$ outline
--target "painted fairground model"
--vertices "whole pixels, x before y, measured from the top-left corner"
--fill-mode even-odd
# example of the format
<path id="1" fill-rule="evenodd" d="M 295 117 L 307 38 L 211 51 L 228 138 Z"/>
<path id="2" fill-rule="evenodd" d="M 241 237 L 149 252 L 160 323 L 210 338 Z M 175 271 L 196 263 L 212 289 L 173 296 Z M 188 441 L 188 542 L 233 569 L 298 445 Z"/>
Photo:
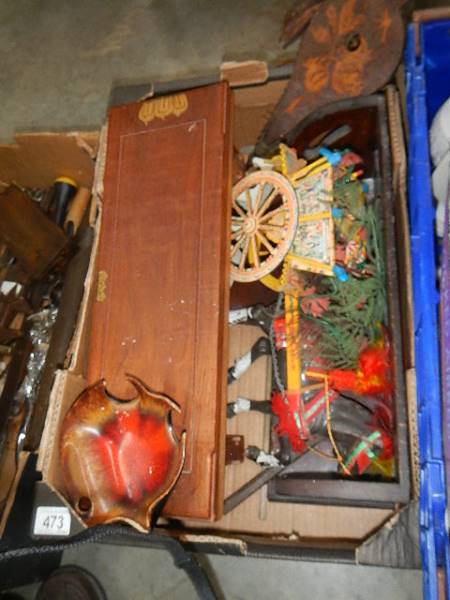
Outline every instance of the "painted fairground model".
<path id="1" fill-rule="evenodd" d="M 372 178 L 365 177 L 363 159 L 350 149 L 335 151 L 324 146 L 319 151 L 320 157 L 308 162 L 297 158 L 296 150 L 280 143 L 278 152 L 268 159 L 254 158 L 248 173 L 233 187 L 231 237 L 231 271 L 234 282 L 247 283 L 259 281 L 279 295 L 277 301 L 269 306 L 256 305 L 230 312 L 230 324 L 245 323 L 259 325 L 267 336 L 265 345 L 260 340 L 250 354 L 238 359 L 229 372 L 238 377 L 263 353 L 272 355 L 273 389 L 270 401 L 255 402 L 241 397 L 227 406 L 230 418 L 243 411 L 256 410 L 272 414 L 273 429 L 280 442 L 270 453 L 253 448 L 246 454 L 264 466 L 301 465 L 301 458 L 313 454 L 318 460 L 333 463 L 335 476 L 352 479 L 372 477 L 386 481 L 396 476 L 393 453 L 393 386 L 387 311 L 382 220 Z"/>

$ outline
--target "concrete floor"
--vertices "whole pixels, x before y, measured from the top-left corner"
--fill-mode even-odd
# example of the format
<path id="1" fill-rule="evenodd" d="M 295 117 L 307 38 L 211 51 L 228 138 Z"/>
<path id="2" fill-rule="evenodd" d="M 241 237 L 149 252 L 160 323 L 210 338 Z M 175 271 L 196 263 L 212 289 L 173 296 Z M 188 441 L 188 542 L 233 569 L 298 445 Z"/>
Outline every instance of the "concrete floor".
<path id="1" fill-rule="evenodd" d="M 173 79 L 201 74 L 215 73 L 223 60 L 258 59 L 281 63 L 295 52 L 295 47 L 283 52 L 277 42 L 284 13 L 295 0 L 106 0 L 0 0 L 0 49 L 2 60 L 0 72 L 0 143 L 11 142 L 15 131 L 78 129 L 97 129 L 104 119 L 106 106 L 111 86 Z M 448 5 L 450 0 L 417 0 L 416 6 Z"/>
<path id="2" fill-rule="evenodd" d="M 185 76 L 216 72 L 222 60 L 250 58 L 273 60 L 282 54 L 277 43 L 281 19 L 293 0 L 231 0 L 227 1 L 195 0 L 78 0 L 74 2 L 67 0 L 1 0 L 0 5 L 0 48 L 2 59 L 0 74 L 0 104 L 3 116 L 0 126 L 0 141 L 10 141 L 14 131 L 77 129 L 97 128 L 102 123 L 111 85 L 147 83 L 153 80 L 171 80 Z"/>
<path id="3" fill-rule="evenodd" d="M 213 556 L 208 561 L 224 600 L 331 600 L 410 600 L 422 599 L 420 571 L 413 571 L 330 564 Z M 89 545 L 80 550 L 70 550 L 65 553 L 64 560 L 65 564 L 77 564 L 95 573 L 107 592 L 109 600 L 196 600 L 197 596 L 191 582 L 185 574 L 174 567 L 170 556 L 163 551 L 98 545 Z M 33 600 L 37 586 L 33 585 L 19 589 L 26 600 Z"/>
<path id="4" fill-rule="evenodd" d="M 11 141 L 14 131 L 77 129 L 97 129 L 103 119 L 111 86 L 171 79 L 215 72 L 222 60 L 255 58 L 282 62 L 286 56 L 278 46 L 277 40 L 283 15 L 293 0 L 65 0 L 0 0 L 0 51 L 2 58 L 0 73 L 0 143 Z M 210 563 L 226 598 L 232 600 L 305 598 L 343 600 L 368 600 L 381 598 L 413 600 L 421 598 L 421 572 L 403 571 L 317 563 L 212 557 Z M 82 565 L 94 572 L 107 589 L 109 600 L 164 599 L 195 599 L 194 589 L 184 573 L 175 569 L 169 556 L 162 551 L 93 545 L 66 552 L 63 562 Z M 429 2 L 422 0 L 418 5 L 450 5 L 447 0 Z M 22 590 L 28 599 L 34 596 L 35 585 Z"/>

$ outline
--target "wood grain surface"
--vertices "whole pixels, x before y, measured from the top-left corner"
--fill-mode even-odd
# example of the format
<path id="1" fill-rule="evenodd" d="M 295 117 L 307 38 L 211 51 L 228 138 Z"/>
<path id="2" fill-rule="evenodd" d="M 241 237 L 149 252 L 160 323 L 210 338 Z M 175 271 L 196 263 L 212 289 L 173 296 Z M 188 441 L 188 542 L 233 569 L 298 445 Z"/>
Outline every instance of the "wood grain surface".
<path id="1" fill-rule="evenodd" d="M 89 356 L 88 383 L 104 378 L 109 392 L 118 398 L 130 398 L 135 394 L 125 377 L 126 372 L 139 377 L 150 387 L 171 397 L 181 406 L 181 416 L 173 416 L 176 432 L 186 429 L 186 461 L 180 478 L 164 510 L 164 516 L 212 519 L 220 517 L 223 503 L 223 491 L 227 350 L 227 319 L 229 287 L 228 256 L 231 139 L 229 126 L 231 105 L 228 84 L 221 83 L 190 91 L 185 94 L 117 107 L 110 110 L 102 221 L 97 270 L 97 298 L 94 304 Z"/>
<path id="2" fill-rule="evenodd" d="M 4 242 L 10 251 L 17 260 L 21 268 L 33 279 L 38 279 L 45 276 L 59 259 L 62 263 L 73 249 L 70 241 L 61 229 L 43 213 L 36 203 L 17 187 L 11 186 L 4 193 L 0 194 L 0 242 Z"/>
<path id="3" fill-rule="evenodd" d="M 320 4 L 300 42 L 293 73 L 286 89 L 259 137 L 255 150 L 257 156 L 269 155 L 288 134 L 294 128 L 318 108 L 343 99 L 371 94 L 385 85 L 391 78 L 401 59 L 404 39 L 404 26 L 398 4 L 384 0 L 328 0 Z"/>

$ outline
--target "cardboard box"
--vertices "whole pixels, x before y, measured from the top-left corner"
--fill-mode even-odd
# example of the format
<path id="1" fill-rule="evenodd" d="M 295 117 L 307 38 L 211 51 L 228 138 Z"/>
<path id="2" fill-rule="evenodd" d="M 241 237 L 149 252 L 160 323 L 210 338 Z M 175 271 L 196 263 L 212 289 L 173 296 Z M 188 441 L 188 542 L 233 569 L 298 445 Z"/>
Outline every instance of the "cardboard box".
<path id="1" fill-rule="evenodd" d="M 390 509 L 279 503 L 268 503 L 264 488 L 217 523 L 191 522 L 169 526 L 163 522 L 157 527 L 176 537 L 192 550 L 237 554 L 353 561 L 369 564 L 416 567 L 420 564 L 417 549 L 417 508 L 413 493 L 407 506 Z M 87 342 L 93 293 L 91 283 L 97 246 L 94 242 L 92 258 L 85 284 L 85 293 L 66 368 L 56 373 L 46 424 L 39 453 L 37 468 L 42 474 L 42 481 L 35 486 L 35 508 L 42 505 L 68 506 L 59 490 L 63 489 L 60 470 L 57 442 L 62 419 L 75 398 L 85 388 Z M 47 185 L 65 168 L 67 174 L 88 184 L 94 176 L 93 158 L 97 139 L 95 134 L 37 134 L 25 137 L 26 153 L 22 155 L 19 148 L 0 148 L 0 181 L 18 180 L 24 185 Z M 270 81 L 256 86 L 247 73 L 246 86 L 235 89 L 235 146 L 239 147 L 256 138 L 268 114 L 284 89 L 285 81 Z M 395 192 L 396 222 L 402 247 L 401 257 L 408 269 L 409 259 L 407 214 L 405 204 L 405 165 L 396 92 L 390 89 L 388 97 L 393 163 L 393 187 Z M 411 299 L 407 276 L 402 299 L 405 340 L 404 365 L 406 373 L 411 448 L 416 448 L 414 384 L 415 380 L 411 320 Z M 266 398 L 270 387 L 270 368 L 262 358 L 242 383 L 240 391 L 253 398 Z M 234 427 L 255 443 L 269 439 L 269 420 L 263 415 L 244 415 Z M 238 487 L 257 471 L 258 467 L 248 461 L 227 471 L 225 479 L 226 495 Z M 105 152 L 105 129 L 101 136 L 95 171 L 94 197 L 100 216 Z M 256 339 L 258 332 L 251 329 L 237 328 L 231 332 L 231 355 L 236 356 Z M 84 528 L 77 516 L 72 511 L 71 536 Z M 39 160 L 43 146 L 49 148 L 46 160 Z M 92 224 L 98 232 L 100 218 L 93 219 Z M 51 160 L 52 156 L 58 159 L 56 166 Z"/>

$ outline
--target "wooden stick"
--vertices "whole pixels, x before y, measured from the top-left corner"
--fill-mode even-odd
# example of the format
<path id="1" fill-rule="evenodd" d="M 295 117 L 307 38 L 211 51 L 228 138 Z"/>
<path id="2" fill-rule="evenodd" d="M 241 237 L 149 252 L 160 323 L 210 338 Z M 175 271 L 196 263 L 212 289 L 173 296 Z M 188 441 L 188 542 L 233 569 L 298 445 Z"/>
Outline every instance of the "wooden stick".
<path id="1" fill-rule="evenodd" d="M 74 236 L 78 229 L 91 196 L 91 191 L 87 188 L 81 186 L 78 190 L 71 203 L 64 224 L 64 229 L 69 236 Z"/>

